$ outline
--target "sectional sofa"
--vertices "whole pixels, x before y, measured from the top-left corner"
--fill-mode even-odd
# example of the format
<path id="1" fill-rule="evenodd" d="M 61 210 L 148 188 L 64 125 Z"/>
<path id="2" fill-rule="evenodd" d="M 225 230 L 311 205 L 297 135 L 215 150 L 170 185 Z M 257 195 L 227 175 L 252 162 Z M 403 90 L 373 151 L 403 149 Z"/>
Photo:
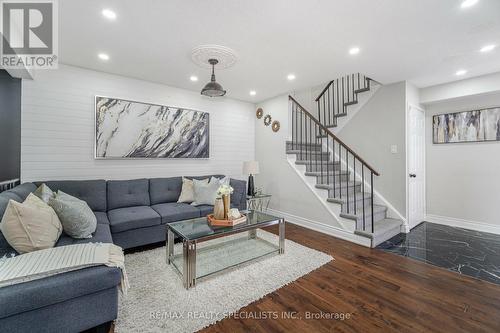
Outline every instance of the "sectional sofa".
<path id="1" fill-rule="evenodd" d="M 91 239 L 73 239 L 63 233 L 55 246 L 91 242 L 111 242 L 125 249 L 165 241 L 166 223 L 204 216 L 213 211 L 213 206 L 208 205 L 195 207 L 185 203 L 177 203 L 182 187 L 182 177 L 127 180 L 97 180 L 43 181 L 54 191 L 60 190 L 87 202 L 97 218 L 97 229 Z M 116 268 L 99 266 L 66 273 L 16 285 L 0 288 L 0 332 L 78 332 L 101 326 L 117 318 L 118 306 L 118 285 L 120 281 L 120 271 Z M 0 193 L 0 217 L 2 216 L 10 199 L 21 202 L 43 182 L 25 183 L 5 192 Z M 235 189 L 231 199 L 231 207 L 246 210 L 246 181 L 231 179 L 230 185 Z M 0 232 L 0 258 L 16 254 Z M 212 176 L 188 177 L 203 180 Z M 213 177 L 222 178 L 222 174 Z"/>

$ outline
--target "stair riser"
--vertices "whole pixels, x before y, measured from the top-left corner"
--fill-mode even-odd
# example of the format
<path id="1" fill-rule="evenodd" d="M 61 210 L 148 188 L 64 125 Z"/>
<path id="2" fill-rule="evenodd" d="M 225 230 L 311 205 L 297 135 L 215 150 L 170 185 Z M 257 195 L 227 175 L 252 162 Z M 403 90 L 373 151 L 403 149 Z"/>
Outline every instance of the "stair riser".
<path id="1" fill-rule="evenodd" d="M 308 151 L 321 151 L 322 149 L 322 147 L 317 145 L 297 144 L 287 143 L 286 148 L 286 150 L 295 150 L 306 149 L 306 147 Z"/>
<path id="2" fill-rule="evenodd" d="M 308 152 L 306 153 L 305 151 L 301 153 L 303 154 L 297 153 L 296 152 L 297 160 L 302 161 L 307 160 L 311 160 L 315 162 L 321 163 L 321 160 L 325 161 L 324 163 L 330 159 L 330 153 L 312 153 Z"/>
<path id="3" fill-rule="evenodd" d="M 347 210 L 347 203 L 342 204 L 342 213 L 354 213 L 352 212 L 357 211 L 353 208 L 355 208 L 353 196 L 350 195 L 349 202 L 349 212 Z M 362 209 L 363 205 L 363 201 L 362 196 L 360 199 L 360 193 L 356 193 L 356 207 L 358 210 Z M 370 208 L 371 204 L 371 198 L 367 197 L 366 196 L 364 200 L 365 208 L 365 213 L 367 213 Z"/>
<path id="4" fill-rule="evenodd" d="M 375 212 L 374 217 L 375 229 L 377 226 L 377 222 L 385 219 L 386 217 L 386 211 L 381 211 L 383 212 L 376 213 Z M 371 233 L 371 215 L 367 214 L 365 216 L 365 221 L 366 231 L 370 231 Z M 358 218 L 356 222 L 357 230 L 363 230 L 363 218 L 362 216 Z"/>
<path id="5" fill-rule="evenodd" d="M 350 180 L 350 175 L 348 174 L 335 174 L 335 180 L 334 177 L 331 172 L 328 176 L 325 171 L 325 174 L 321 176 L 317 176 L 317 184 L 328 184 L 333 185 L 335 181 L 336 184 L 340 181 L 346 181 Z"/>
<path id="6" fill-rule="evenodd" d="M 307 172 L 326 172 L 328 169 L 330 173 L 331 172 L 340 170 L 340 165 L 336 164 L 335 165 L 331 164 L 322 164 L 324 165 L 319 164 L 315 164 L 309 165 L 311 164 L 306 164 L 306 168 Z"/>
<path id="7" fill-rule="evenodd" d="M 342 187 L 342 189 L 338 188 L 334 191 L 333 189 L 328 191 L 329 193 L 329 197 L 334 197 L 340 199 L 340 194 L 342 194 L 342 199 L 347 199 L 347 193 L 349 193 L 349 200 L 351 200 L 351 196 L 353 196 L 354 192 L 359 192 L 361 187 L 361 185 L 357 185 L 355 186 L 349 186 L 348 188 Z"/>

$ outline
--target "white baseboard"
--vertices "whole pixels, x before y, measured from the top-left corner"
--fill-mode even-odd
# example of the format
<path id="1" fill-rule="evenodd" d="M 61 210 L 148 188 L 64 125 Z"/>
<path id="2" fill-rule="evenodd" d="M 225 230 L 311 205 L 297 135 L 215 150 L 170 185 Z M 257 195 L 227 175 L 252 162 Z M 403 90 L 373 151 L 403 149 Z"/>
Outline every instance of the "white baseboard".
<path id="1" fill-rule="evenodd" d="M 369 247 L 371 246 L 371 240 L 367 238 L 360 236 L 340 228 L 339 228 L 298 216 L 280 211 L 269 208 L 268 211 L 271 215 L 273 215 L 285 218 L 286 222 L 294 224 L 316 231 L 339 238 L 348 241 L 364 246 Z"/>
<path id="2" fill-rule="evenodd" d="M 427 214 L 425 220 L 428 222 L 446 225 L 456 227 L 478 231 L 492 233 L 496 234 L 500 234 L 500 225 L 495 225 L 482 222 L 462 219 L 450 217 L 431 214 Z"/>

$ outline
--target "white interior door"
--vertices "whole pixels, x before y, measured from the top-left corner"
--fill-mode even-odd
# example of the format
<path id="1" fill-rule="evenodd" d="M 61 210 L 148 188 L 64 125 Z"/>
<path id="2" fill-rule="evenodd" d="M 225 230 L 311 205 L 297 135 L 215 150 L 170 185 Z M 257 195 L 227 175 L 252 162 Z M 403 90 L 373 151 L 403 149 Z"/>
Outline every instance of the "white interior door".
<path id="1" fill-rule="evenodd" d="M 423 110 L 414 106 L 410 106 L 408 110 L 408 125 L 407 129 L 408 133 L 408 176 L 408 220 L 410 228 L 415 226 L 424 220 L 425 216 L 425 115 Z"/>

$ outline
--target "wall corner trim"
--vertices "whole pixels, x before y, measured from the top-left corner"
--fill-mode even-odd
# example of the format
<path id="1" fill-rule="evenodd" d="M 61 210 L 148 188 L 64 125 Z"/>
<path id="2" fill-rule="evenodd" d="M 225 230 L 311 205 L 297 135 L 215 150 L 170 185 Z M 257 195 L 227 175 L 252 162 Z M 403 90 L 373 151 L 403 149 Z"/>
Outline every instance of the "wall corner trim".
<path id="1" fill-rule="evenodd" d="M 455 227 L 484 232 L 496 234 L 500 234 L 500 225 L 495 225 L 482 222 L 462 219 L 451 217 L 437 215 L 431 214 L 427 214 L 425 220 L 425 221 Z"/>

